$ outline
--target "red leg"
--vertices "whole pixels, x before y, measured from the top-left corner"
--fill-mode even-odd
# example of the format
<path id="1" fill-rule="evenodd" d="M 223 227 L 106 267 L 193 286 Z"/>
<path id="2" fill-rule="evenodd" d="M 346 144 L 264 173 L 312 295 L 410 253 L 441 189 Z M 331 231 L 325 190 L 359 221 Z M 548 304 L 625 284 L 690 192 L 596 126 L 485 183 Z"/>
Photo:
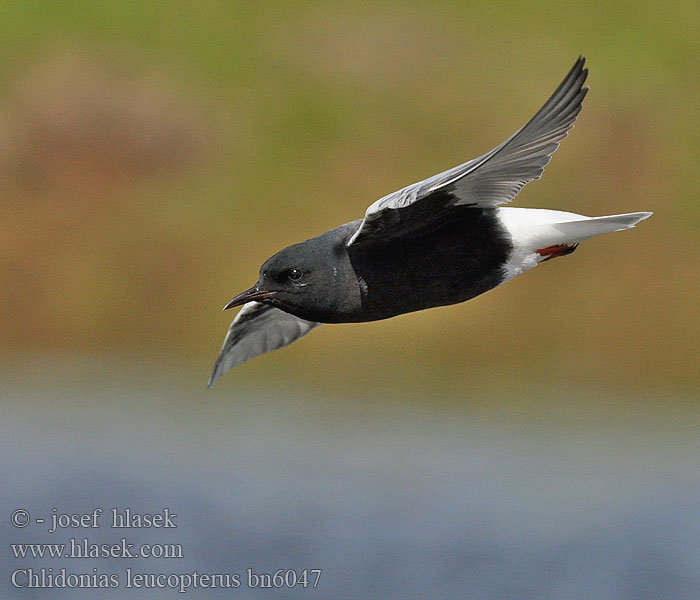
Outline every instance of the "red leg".
<path id="1" fill-rule="evenodd" d="M 575 251 L 578 245 L 578 244 L 563 244 L 559 245 L 555 245 L 540 249 L 536 250 L 536 253 L 544 257 L 542 262 L 561 256 L 565 256 Z"/>

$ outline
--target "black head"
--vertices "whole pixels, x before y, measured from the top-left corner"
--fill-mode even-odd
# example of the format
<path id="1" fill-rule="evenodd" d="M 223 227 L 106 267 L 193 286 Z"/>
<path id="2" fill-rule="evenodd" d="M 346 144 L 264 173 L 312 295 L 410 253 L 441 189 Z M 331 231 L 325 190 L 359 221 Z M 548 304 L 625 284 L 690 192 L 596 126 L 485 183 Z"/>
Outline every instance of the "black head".
<path id="1" fill-rule="evenodd" d="M 336 243 L 334 237 L 329 233 L 286 248 L 269 258 L 261 267 L 258 281 L 254 286 L 235 297 L 227 304 L 223 310 L 252 301 L 258 301 L 281 309 L 307 320 L 331 322 L 338 319 L 338 311 L 348 304 L 350 297 L 354 297 L 354 275 L 345 251 L 345 245 Z"/>

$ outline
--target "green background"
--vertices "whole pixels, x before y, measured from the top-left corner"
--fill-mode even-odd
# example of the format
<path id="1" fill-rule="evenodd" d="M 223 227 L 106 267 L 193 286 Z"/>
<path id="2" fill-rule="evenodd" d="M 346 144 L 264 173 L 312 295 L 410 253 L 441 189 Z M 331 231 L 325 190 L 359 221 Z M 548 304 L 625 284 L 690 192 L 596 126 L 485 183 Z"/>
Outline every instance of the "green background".
<path id="1" fill-rule="evenodd" d="M 0 331 L 7 354 L 127 356 L 154 369 L 170 362 L 186 377 L 205 381 L 231 315 L 218 312 L 228 299 L 255 281 L 260 263 L 279 249 L 361 216 L 377 197 L 487 151 L 517 129 L 539 108 L 581 52 L 588 58 L 590 92 L 573 132 L 557 152 L 544 177 L 520 193 L 514 205 L 560 209 L 592 215 L 651 210 L 656 216 L 631 232 L 589 241 L 570 259 L 553 262 L 469 303 L 371 324 L 322 328 L 297 345 L 239 368 L 222 383 L 232 391 L 241 380 L 254 379 L 267 385 L 295 385 L 321 390 L 351 385 L 448 388 L 459 397 L 476 382 L 492 378 L 620 387 L 632 391 L 697 391 L 700 342 L 698 250 L 700 127 L 698 123 L 700 12 L 696 3 L 583 3 L 574 9 L 545 3 L 305 3 L 301 4 L 205 2 L 189 7 L 167 3 L 5 3 L 0 8 L 0 132 L 3 262 L 0 272 Z"/>

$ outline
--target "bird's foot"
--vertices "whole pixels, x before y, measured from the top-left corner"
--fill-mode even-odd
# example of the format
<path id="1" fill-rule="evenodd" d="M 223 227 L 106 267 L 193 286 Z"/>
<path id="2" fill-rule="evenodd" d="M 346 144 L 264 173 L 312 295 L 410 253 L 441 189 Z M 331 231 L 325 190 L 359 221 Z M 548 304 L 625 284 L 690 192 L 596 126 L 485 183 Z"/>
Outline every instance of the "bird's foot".
<path id="1" fill-rule="evenodd" d="M 575 251 L 579 244 L 562 244 L 560 245 L 555 245 L 536 250 L 536 253 L 543 257 L 540 262 L 544 262 L 553 258 L 570 254 Z"/>

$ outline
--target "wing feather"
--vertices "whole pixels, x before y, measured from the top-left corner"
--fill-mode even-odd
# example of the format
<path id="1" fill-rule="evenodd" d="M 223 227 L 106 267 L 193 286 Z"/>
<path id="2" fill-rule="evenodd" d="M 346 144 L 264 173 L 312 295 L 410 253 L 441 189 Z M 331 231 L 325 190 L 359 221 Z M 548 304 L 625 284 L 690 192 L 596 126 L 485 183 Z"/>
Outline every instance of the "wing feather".
<path id="1" fill-rule="evenodd" d="M 439 174 L 383 197 L 369 207 L 359 228 L 349 241 L 349 245 L 378 241 L 416 231 L 415 224 L 403 228 L 400 210 L 411 206 L 410 216 L 412 220 L 418 218 L 428 228 L 435 219 L 443 219 L 447 216 L 445 201 L 448 197 L 448 206 L 472 206 L 482 208 L 492 208 L 511 201 L 527 183 L 540 178 L 553 153 L 567 135 L 580 111 L 588 88 L 583 88 L 588 72 L 584 67 L 585 58 L 580 57 L 558 88 L 529 122 L 504 142 L 486 154 Z M 400 213 L 389 216 L 389 211 Z"/>
<path id="2" fill-rule="evenodd" d="M 230 327 L 226 336 L 219 356 L 215 364 L 209 379 L 208 386 L 212 385 L 218 378 L 233 367 L 261 354 L 283 347 L 295 341 L 309 332 L 320 324 L 302 319 L 276 308 L 257 302 L 249 302 L 244 305 L 235 318 Z"/>

